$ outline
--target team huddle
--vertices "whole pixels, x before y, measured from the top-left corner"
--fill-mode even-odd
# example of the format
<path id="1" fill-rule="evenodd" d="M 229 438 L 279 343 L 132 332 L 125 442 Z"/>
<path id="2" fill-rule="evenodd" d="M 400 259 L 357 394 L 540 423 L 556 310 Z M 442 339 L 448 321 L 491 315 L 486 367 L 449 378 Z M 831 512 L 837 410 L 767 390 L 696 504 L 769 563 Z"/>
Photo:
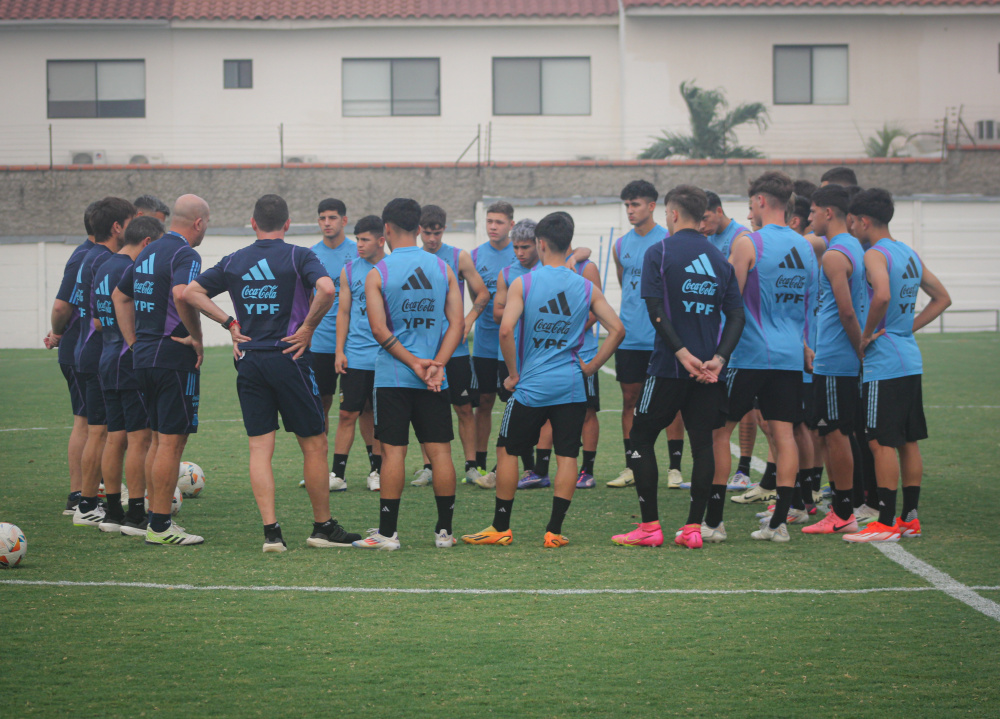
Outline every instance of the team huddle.
<path id="1" fill-rule="evenodd" d="M 621 546 L 662 546 L 655 440 L 665 431 L 668 442 L 667 488 L 690 489 L 689 515 L 673 539 L 691 549 L 727 539 L 723 515 L 728 490 L 733 502 L 767 504 L 752 539 L 787 543 L 791 523 L 809 534 L 839 534 L 852 543 L 920 537 L 918 506 L 923 464 L 917 442 L 927 437 L 921 395 L 922 357 L 913 335 L 950 305 L 948 293 L 913 250 L 890 236 L 893 199 L 884 189 L 861 189 L 849 168 L 834 168 L 816 185 L 769 171 L 749 183 L 749 229 L 724 214 L 718 194 L 681 184 L 664 195 L 665 227 L 653 218 L 660 195 L 649 181 L 632 181 L 620 192 L 632 229 L 611 247 L 623 299 L 618 313 L 608 304 L 588 249 L 573 249 L 574 221 L 565 211 L 514 223 L 514 207 L 501 201 L 486 208 L 487 241 L 469 253 L 442 242 L 448 219 L 442 208 L 399 197 L 353 225 L 354 240 L 346 238 L 347 207 L 333 198 L 317 207 L 322 240 L 310 249 L 286 243 L 290 211 L 281 196 L 265 195 L 255 203 L 251 225 L 258 240 L 203 270 L 198 252 L 210 220 L 208 203 L 193 194 L 178 198 L 172 210 L 154 197 L 97 200 L 84 213 L 88 239 L 71 254 L 56 298 L 46 347 L 56 347 L 75 415 L 68 450 L 71 488 L 65 511 L 75 525 L 144 538 L 147 544 L 185 546 L 205 541 L 171 521 L 171 507 L 186 440 L 198 429 L 203 316 L 231 334 L 239 400 L 249 443 L 249 476 L 264 528 L 264 553 L 287 549 L 277 517 L 272 459 L 279 422 L 298 439 L 314 522 L 307 546 L 399 549 L 397 528 L 411 426 L 424 459 L 410 484 L 433 487 L 437 509 L 434 544 L 444 549 L 458 543 L 452 525 L 459 475 L 452 460 L 453 407 L 466 464 L 460 481 L 496 491 L 493 521 L 484 530 L 459 537 L 464 543 L 509 545 L 516 490 L 553 486 L 551 514 L 542 539 L 544 548 L 568 545 L 562 528 L 576 489 L 594 489 L 600 403 L 596 373 L 613 357 L 622 396 L 623 470 L 607 486 L 636 488 L 642 522 L 611 540 Z M 364 537 L 343 528 L 330 514 L 330 493 L 347 489 L 348 461 L 357 423 L 368 452 L 366 487 L 379 493 L 379 524 Z M 766 435 L 770 456 L 760 483 L 750 483 L 749 467 L 758 428 Z M 492 467 L 487 469 L 496 397 L 505 403 Z M 341 386 L 331 469 L 327 434 L 338 380 Z M 688 482 L 679 470 L 686 432 L 693 460 Z M 732 477 L 730 438 L 739 424 L 740 463 Z M 212 300 L 225 292 L 233 299 L 234 318 Z M 900 475 L 903 487 L 902 511 L 895 513 Z M 918 314 L 918 289 L 931 299 Z M 821 486 L 825 466 L 831 489 Z"/>

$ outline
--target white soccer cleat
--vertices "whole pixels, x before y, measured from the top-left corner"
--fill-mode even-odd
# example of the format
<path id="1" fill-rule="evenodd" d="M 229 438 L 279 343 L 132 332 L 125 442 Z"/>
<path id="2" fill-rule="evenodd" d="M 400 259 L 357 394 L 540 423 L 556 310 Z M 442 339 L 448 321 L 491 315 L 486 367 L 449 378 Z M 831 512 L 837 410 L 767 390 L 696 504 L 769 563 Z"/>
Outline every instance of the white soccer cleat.
<path id="1" fill-rule="evenodd" d="M 396 550 L 400 548 L 400 543 L 398 537 L 398 533 L 394 533 L 391 537 L 386 537 L 380 534 L 377 528 L 368 529 L 368 536 L 363 539 L 359 540 L 353 542 L 353 546 L 357 548 L 391 551 Z"/>
<path id="2" fill-rule="evenodd" d="M 864 525 L 869 523 L 878 519 L 879 515 L 879 511 L 866 505 L 862 505 L 854 509 L 854 515 L 859 525 Z"/>
<path id="3" fill-rule="evenodd" d="M 765 502 L 776 499 L 777 495 L 776 490 L 761 489 L 758 482 L 751 485 L 749 489 L 743 494 L 731 497 L 731 501 L 740 504 L 748 504 L 752 503 Z"/>
<path id="4" fill-rule="evenodd" d="M 496 487 L 496 472 L 492 471 L 476 477 L 473 481 L 476 486 L 485 489 L 491 489 Z"/>
<path id="5" fill-rule="evenodd" d="M 276 538 L 266 539 L 262 549 L 263 553 L 281 553 L 287 551 L 287 547 L 284 541 L 279 537 Z"/>
<path id="6" fill-rule="evenodd" d="M 701 533 L 704 542 L 711 543 L 721 543 L 727 539 L 727 535 L 723 521 L 715 528 L 709 527 L 704 521 L 701 526 Z"/>
<path id="7" fill-rule="evenodd" d="M 380 491 L 380 475 L 378 471 L 372 471 L 368 476 L 366 481 L 368 490 L 373 491 Z M 346 482 L 345 487 L 346 489 Z"/>
<path id="8" fill-rule="evenodd" d="M 667 489 L 679 489 L 684 482 L 682 473 L 678 470 L 674 469 L 669 469 L 667 476 Z"/>
<path id="9" fill-rule="evenodd" d="M 787 524 L 799 524 L 803 525 L 808 524 L 810 520 L 810 516 L 807 510 L 801 510 L 793 508 L 789 508 L 787 516 Z M 765 511 L 756 513 L 756 517 L 763 522 L 769 521 L 773 514 L 773 505 Z"/>
<path id="10" fill-rule="evenodd" d="M 626 468 L 614 479 L 606 483 L 608 487 L 621 488 L 635 485 L 634 484 L 634 476 L 633 472 L 630 468 Z"/>
<path id="11" fill-rule="evenodd" d="M 146 530 L 145 543 L 151 545 L 178 546 L 185 546 L 202 544 L 205 540 L 201 536 L 188 533 L 183 527 L 172 523 L 164 532 L 154 532 L 150 527 Z"/>
<path id="12" fill-rule="evenodd" d="M 750 476 L 739 471 L 737 471 L 730 479 L 727 485 L 727 491 L 746 492 L 753 484 Z"/>
<path id="13" fill-rule="evenodd" d="M 771 529 L 766 523 L 759 529 L 751 533 L 751 538 L 755 540 L 768 540 L 774 542 L 782 543 L 789 542 L 790 538 L 788 533 L 786 524 L 784 522 L 775 529 Z"/>
<path id="14" fill-rule="evenodd" d="M 414 472 L 415 479 L 411 482 L 411 486 L 426 486 L 432 483 L 432 470 L 422 467 Z"/>
<path id="15" fill-rule="evenodd" d="M 449 548 L 454 546 L 457 542 L 453 535 L 449 533 L 444 528 L 435 534 L 435 546 L 438 548 Z"/>
<path id="16" fill-rule="evenodd" d="M 82 512 L 79 507 L 74 511 L 73 520 L 74 526 L 83 527 L 97 527 L 105 520 L 106 512 L 99 502 L 94 509 L 88 512 Z"/>

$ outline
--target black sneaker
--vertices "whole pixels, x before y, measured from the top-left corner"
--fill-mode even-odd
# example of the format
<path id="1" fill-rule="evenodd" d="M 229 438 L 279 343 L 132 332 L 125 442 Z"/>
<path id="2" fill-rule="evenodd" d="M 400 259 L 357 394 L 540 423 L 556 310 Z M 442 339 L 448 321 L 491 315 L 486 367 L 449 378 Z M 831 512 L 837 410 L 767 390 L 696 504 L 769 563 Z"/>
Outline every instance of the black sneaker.
<path id="1" fill-rule="evenodd" d="M 287 550 L 287 546 L 283 539 L 280 527 L 273 530 L 265 530 L 265 540 L 263 546 L 263 553 L 280 553 Z"/>
<path id="2" fill-rule="evenodd" d="M 127 536 L 134 536 L 145 537 L 148 526 L 148 520 L 147 516 L 143 516 L 140 520 L 135 521 L 126 516 L 120 527 L 120 534 Z"/>
<path id="3" fill-rule="evenodd" d="M 352 542 L 358 541 L 362 538 L 360 534 L 346 532 L 336 519 L 332 519 L 320 529 L 315 526 L 312 535 L 307 539 L 307 546 L 322 548 L 335 547 L 348 547 L 352 546 Z"/>
<path id="4" fill-rule="evenodd" d="M 119 533 L 125 520 L 125 513 L 120 510 L 117 513 L 113 512 L 106 512 L 105 516 L 98 526 L 100 531 L 108 533 Z"/>
<path id="5" fill-rule="evenodd" d="M 65 508 L 62 512 L 62 515 L 67 516 L 73 516 L 80 502 L 80 497 L 70 494 L 67 499 Z"/>

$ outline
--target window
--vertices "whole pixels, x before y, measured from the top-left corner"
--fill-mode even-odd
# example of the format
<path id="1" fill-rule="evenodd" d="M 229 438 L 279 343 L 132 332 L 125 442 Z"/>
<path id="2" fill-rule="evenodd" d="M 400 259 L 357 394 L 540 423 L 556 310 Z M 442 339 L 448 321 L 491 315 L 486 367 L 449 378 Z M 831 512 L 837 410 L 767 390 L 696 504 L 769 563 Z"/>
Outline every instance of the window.
<path id="1" fill-rule="evenodd" d="M 805 104 L 828 105 L 848 104 L 848 46 L 774 46 L 774 104 Z"/>
<path id="2" fill-rule="evenodd" d="M 590 115 L 590 58 L 493 58 L 493 115 Z"/>
<path id="3" fill-rule="evenodd" d="M 342 69 L 342 111 L 344 117 L 361 116 L 403 116 L 440 115 L 440 82 L 439 59 L 344 59 Z"/>
<path id="4" fill-rule="evenodd" d="M 253 87 L 252 68 L 252 60 L 224 60 L 224 89 L 249 89 Z"/>
<path id="5" fill-rule="evenodd" d="M 106 118 L 145 117 L 145 75 L 144 60 L 117 60 L 63 61 L 47 62 L 48 118 Z"/>

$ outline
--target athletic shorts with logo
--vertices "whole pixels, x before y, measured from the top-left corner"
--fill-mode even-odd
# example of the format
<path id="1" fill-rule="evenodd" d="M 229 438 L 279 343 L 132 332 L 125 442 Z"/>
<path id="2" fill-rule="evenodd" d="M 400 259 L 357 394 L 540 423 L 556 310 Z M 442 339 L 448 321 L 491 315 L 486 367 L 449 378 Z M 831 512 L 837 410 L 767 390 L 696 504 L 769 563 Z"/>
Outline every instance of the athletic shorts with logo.
<path id="1" fill-rule="evenodd" d="M 154 432 L 173 435 L 189 435 L 197 432 L 200 395 L 200 377 L 198 373 L 165 368 L 151 367 L 149 368 L 136 368 L 134 371 L 140 390 L 144 395 L 149 416 L 149 426 Z"/>
<path id="2" fill-rule="evenodd" d="M 525 405 L 512 398 L 507 403 L 501 423 L 497 446 L 505 448 L 508 454 L 520 456 L 532 450 L 538 443 L 540 432 L 546 421 L 551 421 L 553 439 L 553 450 L 557 456 L 576 458 L 580 451 L 583 426 L 586 416 L 586 402 L 580 402 L 534 407 Z"/>
<path id="3" fill-rule="evenodd" d="M 77 373 L 83 387 L 87 412 L 88 425 L 95 426 L 107 425 L 107 416 L 103 393 L 98 373 Z"/>
<path id="4" fill-rule="evenodd" d="M 107 419 L 107 429 L 108 433 L 121 431 L 132 432 L 148 429 L 150 424 L 145 399 L 139 389 L 105 389 L 103 393 Z"/>
<path id="5" fill-rule="evenodd" d="M 409 387 L 376 387 L 374 404 L 375 436 L 380 442 L 395 446 L 405 446 L 409 444 L 409 429 L 412 424 L 418 443 L 443 443 L 452 441 L 454 437 L 452 424 L 450 400 L 447 393 Z"/>
<path id="6" fill-rule="evenodd" d="M 640 384 L 646 381 L 652 350 L 641 350 L 619 349 L 615 351 L 615 369 L 616 379 L 619 383 L 630 384 Z"/>
<path id="7" fill-rule="evenodd" d="M 60 364 L 61 371 L 66 381 L 70 396 L 71 402 L 72 412 L 74 416 L 87 417 L 85 386 L 80 377 L 72 365 L 66 364 Z"/>
<path id="8" fill-rule="evenodd" d="M 600 382 L 596 373 L 588 377 L 583 378 L 586 395 L 586 407 L 595 411 L 600 411 Z"/>
<path id="9" fill-rule="evenodd" d="M 763 419 L 794 423 L 798 421 L 802 411 L 802 372 L 793 370 L 757 369 L 741 369 L 729 368 L 725 375 L 728 404 L 727 416 L 729 421 L 739 422 L 747 412 L 756 407 L 760 410 Z"/>
<path id="10" fill-rule="evenodd" d="M 648 376 L 636 405 L 630 439 L 632 446 L 653 446 L 660 433 L 673 422 L 678 412 L 682 415 L 686 428 L 710 431 L 725 425 L 727 401 L 725 387 L 721 382 L 703 384 L 689 378 L 671 378 Z"/>
<path id="11" fill-rule="evenodd" d="M 235 362 L 237 371 L 237 389 L 247 435 L 253 437 L 277 431 L 279 413 L 286 432 L 302 437 L 321 435 L 325 430 L 324 412 L 320 393 L 310 358 L 304 356 L 296 360 L 276 349 L 247 349 L 240 360 Z"/>
<path id="12" fill-rule="evenodd" d="M 374 370 L 356 369 L 347 368 L 346 373 L 342 376 L 340 394 L 340 410 L 348 412 L 361 412 L 374 401 L 374 382 L 375 374 Z"/>
<path id="13" fill-rule="evenodd" d="M 475 381 L 480 394 L 495 394 L 499 386 L 498 377 L 499 365 L 503 364 L 495 358 L 477 357 L 472 358 L 475 377 Z"/>
<path id="14" fill-rule="evenodd" d="M 915 442 L 928 438 L 928 433 L 922 403 L 922 375 L 911 375 L 891 379 L 873 380 L 863 384 L 862 402 L 866 418 L 865 426 L 867 439 L 877 441 L 880 445 L 897 448 L 909 442 Z"/>
<path id="15" fill-rule="evenodd" d="M 474 407 L 478 406 L 480 393 L 477 374 L 474 370 L 472 358 L 468 355 L 451 357 L 445 367 L 447 380 L 450 403 L 455 406 L 470 404 Z"/>
<path id="16" fill-rule="evenodd" d="M 318 388 L 321 396 L 331 396 L 336 393 L 338 376 L 335 366 L 336 355 L 333 353 L 328 353 L 310 352 L 312 365 L 314 372 Z"/>
<path id="17" fill-rule="evenodd" d="M 821 436 L 826 436 L 837 430 L 848 436 L 856 431 L 860 396 L 860 385 L 857 377 L 813 375 L 814 413 L 813 424 Z"/>

